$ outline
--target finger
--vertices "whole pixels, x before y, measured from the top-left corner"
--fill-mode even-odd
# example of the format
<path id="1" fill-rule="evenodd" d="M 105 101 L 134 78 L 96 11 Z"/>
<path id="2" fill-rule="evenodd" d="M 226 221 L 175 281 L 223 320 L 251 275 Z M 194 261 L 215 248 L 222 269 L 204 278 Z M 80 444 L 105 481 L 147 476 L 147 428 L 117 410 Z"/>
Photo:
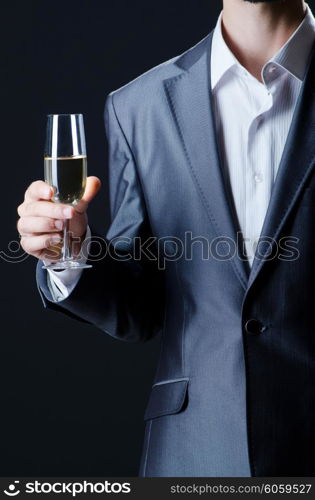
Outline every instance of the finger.
<path id="1" fill-rule="evenodd" d="M 48 248 L 61 242 L 62 238 L 60 234 L 56 233 L 54 234 L 47 234 L 36 236 L 23 236 L 21 239 L 21 246 L 27 253 L 34 254 L 34 252 L 42 251 L 43 249 Z"/>
<path id="2" fill-rule="evenodd" d="M 57 244 L 57 245 L 30 253 L 30 255 L 42 260 L 46 263 L 59 261 L 61 257 L 62 246 Z"/>
<path id="3" fill-rule="evenodd" d="M 89 176 L 87 179 L 85 191 L 83 196 L 80 201 L 75 207 L 75 211 L 79 213 L 83 213 L 87 210 L 88 205 L 96 195 L 100 189 L 101 185 L 101 183 L 100 179 L 94 176 Z"/>
<path id="4" fill-rule="evenodd" d="M 60 260 L 62 247 L 60 245 L 56 245 L 45 249 L 41 251 L 36 252 L 36 256 L 42 260 L 48 263 L 49 262 L 54 262 Z"/>
<path id="5" fill-rule="evenodd" d="M 63 220 L 49 218 L 47 217 L 42 217 L 29 216 L 18 219 L 17 227 L 18 231 L 21 235 L 26 234 L 39 233 L 43 233 L 61 231 L 63 228 L 64 224 Z"/>
<path id="6" fill-rule="evenodd" d="M 52 197 L 53 193 L 53 191 L 52 187 L 48 184 L 41 180 L 37 180 L 39 181 L 34 181 L 27 189 L 24 196 L 25 200 L 48 200 Z"/>
<path id="7" fill-rule="evenodd" d="M 75 213 L 74 208 L 68 205 L 53 203 L 46 201 L 29 201 L 21 204 L 18 208 L 18 214 L 22 217 L 34 216 L 37 217 L 47 217 L 55 219 L 71 219 Z"/>

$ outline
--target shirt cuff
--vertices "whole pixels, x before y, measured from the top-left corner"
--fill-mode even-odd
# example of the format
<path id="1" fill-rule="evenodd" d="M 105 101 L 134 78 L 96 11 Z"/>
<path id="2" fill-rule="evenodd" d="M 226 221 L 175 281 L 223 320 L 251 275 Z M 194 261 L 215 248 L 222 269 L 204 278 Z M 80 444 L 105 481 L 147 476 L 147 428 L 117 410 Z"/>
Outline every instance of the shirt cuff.
<path id="1" fill-rule="evenodd" d="M 65 299 L 69 296 L 76 286 L 81 276 L 83 269 L 68 269 L 61 271 L 56 271 L 48 269 L 47 282 L 48 287 L 54 301 L 59 302 Z M 85 264 L 88 258 L 88 244 L 90 243 L 91 233 L 89 226 L 87 228 L 85 238 L 82 244 L 81 249 L 79 256 L 76 260 L 82 264 Z"/>

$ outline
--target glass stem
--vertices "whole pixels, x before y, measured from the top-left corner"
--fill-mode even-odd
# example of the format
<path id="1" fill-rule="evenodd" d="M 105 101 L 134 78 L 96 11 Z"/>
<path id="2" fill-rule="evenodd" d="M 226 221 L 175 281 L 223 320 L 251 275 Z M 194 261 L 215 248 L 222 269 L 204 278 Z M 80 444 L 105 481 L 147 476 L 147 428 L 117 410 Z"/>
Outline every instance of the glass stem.
<path id="1" fill-rule="evenodd" d="M 72 257 L 71 246 L 69 230 L 69 219 L 65 219 L 64 223 L 63 236 L 63 241 L 62 256 L 62 260 L 70 260 Z"/>

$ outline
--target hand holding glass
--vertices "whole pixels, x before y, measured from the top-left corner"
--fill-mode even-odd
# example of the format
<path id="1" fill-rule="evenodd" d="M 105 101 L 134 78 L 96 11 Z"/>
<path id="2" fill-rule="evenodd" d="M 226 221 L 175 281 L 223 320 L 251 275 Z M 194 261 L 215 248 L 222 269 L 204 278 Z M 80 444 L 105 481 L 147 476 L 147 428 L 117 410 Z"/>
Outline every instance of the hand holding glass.
<path id="1" fill-rule="evenodd" d="M 44 160 L 45 181 L 52 187 L 54 192 L 52 199 L 53 202 L 66 204 L 74 206 L 80 201 L 85 191 L 87 172 L 87 161 L 84 128 L 83 118 L 82 114 L 61 114 L 59 115 L 48 115 L 47 120 L 46 136 Z M 62 254 L 60 260 L 44 265 L 43 268 L 55 270 L 74 269 L 89 268 L 93 266 L 87 264 L 83 264 L 78 260 L 72 256 L 70 236 L 69 233 L 69 219 L 64 220 L 64 233 L 62 250 Z"/>

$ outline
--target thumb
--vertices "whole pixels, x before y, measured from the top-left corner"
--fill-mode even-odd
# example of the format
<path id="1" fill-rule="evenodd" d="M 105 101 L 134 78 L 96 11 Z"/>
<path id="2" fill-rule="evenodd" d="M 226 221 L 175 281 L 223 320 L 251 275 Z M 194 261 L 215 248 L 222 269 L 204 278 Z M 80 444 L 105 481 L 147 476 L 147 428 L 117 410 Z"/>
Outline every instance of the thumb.
<path id="1" fill-rule="evenodd" d="M 79 213 L 82 213 L 86 211 L 88 205 L 96 195 L 100 189 L 101 185 L 101 182 L 99 178 L 94 176 L 89 176 L 88 178 L 87 176 L 86 186 L 84 194 L 80 201 L 75 207 L 75 211 Z"/>

